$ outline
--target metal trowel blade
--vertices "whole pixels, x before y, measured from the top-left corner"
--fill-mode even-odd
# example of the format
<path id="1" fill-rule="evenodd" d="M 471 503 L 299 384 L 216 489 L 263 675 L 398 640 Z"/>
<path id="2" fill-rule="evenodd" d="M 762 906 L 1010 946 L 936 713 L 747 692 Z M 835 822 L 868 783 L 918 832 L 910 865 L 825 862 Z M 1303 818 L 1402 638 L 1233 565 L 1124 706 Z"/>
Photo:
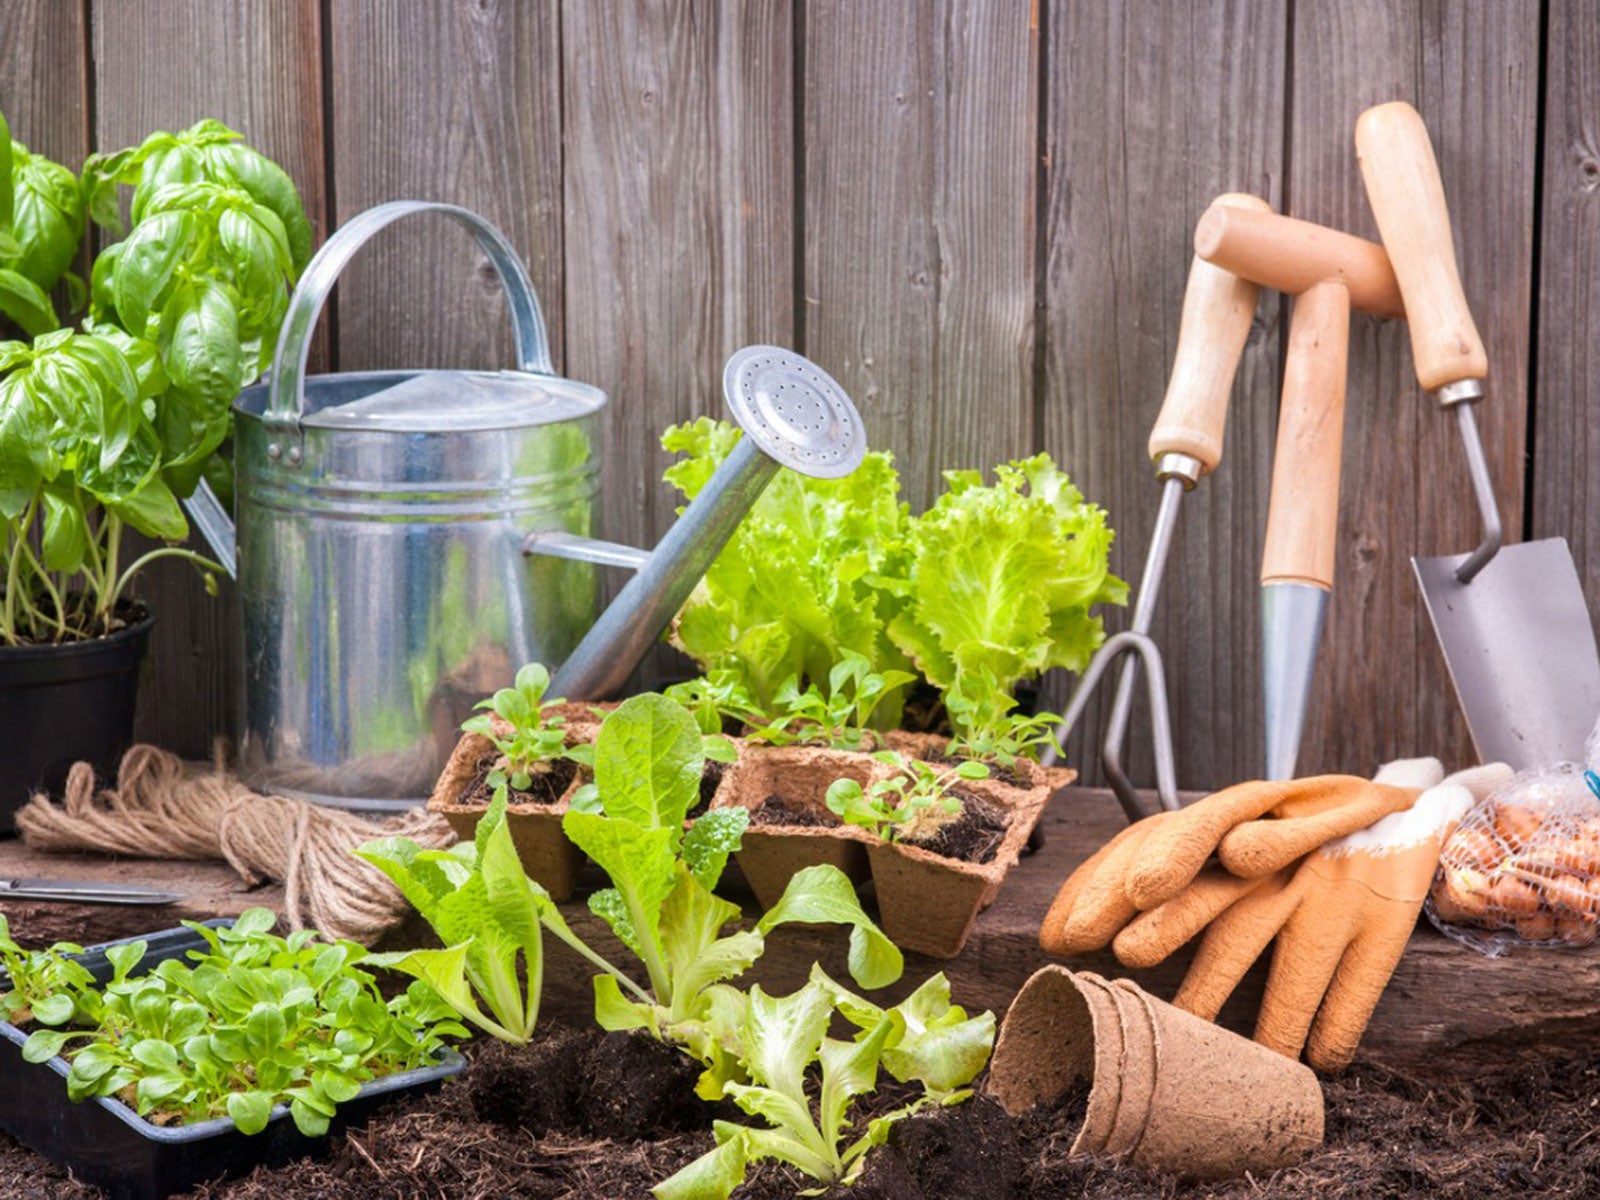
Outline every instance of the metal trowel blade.
<path id="1" fill-rule="evenodd" d="M 1590 616 L 1571 553 L 1564 538 L 1552 538 L 1503 547 L 1469 584 L 1459 583 L 1454 574 L 1467 555 L 1413 559 L 1413 566 L 1474 743 L 1482 762 L 1503 761 L 1518 769 L 1564 761 L 1583 761 L 1585 743 L 1600 712 L 1600 659 Z"/>

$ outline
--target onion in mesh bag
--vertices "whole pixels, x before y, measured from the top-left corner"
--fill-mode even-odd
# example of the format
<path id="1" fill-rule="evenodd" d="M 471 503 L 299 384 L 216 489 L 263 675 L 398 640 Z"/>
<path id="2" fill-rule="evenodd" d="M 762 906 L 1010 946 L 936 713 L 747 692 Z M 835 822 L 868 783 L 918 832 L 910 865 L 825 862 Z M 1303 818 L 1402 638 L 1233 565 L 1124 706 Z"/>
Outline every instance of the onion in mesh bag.
<path id="1" fill-rule="evenodd" d="M 1497 955 L 1518 944 L 1579 947 L 1594 943 L 1600 930 L 1600 776 L 1576 763 L 1523 771 L 1472 809 L 1446 842 L 1425 909 L 1440 931 L 1486 954 Z M 1590 752 L 1600 749 L 1593 736 Z"/>

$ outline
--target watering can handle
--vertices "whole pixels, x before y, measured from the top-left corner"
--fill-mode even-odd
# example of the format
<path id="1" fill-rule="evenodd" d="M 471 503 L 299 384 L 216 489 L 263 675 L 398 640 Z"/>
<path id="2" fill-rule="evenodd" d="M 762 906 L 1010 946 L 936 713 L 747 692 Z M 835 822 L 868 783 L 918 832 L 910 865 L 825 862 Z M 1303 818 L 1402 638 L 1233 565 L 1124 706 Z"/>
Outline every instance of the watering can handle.
<path id="1" fill-rule="evenodd" d="M 506 295 L 513 323 L 518 365 L 525 373 L 554 374 L 545 325 L 537 296 L 524 265 L 505 236 L 482 217 L 460 206 L 437 202 L 404 200 L 380 204 L 357 215 L 332 234 L 308 264 L 290 301 L 273 362 L 265 421 L 286 424 L 298 421 L 304 410 L 304 381 L 312 331 L 339 275 L 354 255 L 377 232 L 401 218 L 420 213 L 435 213 L 452 218 L 469 229 L 497 272 Z"/>

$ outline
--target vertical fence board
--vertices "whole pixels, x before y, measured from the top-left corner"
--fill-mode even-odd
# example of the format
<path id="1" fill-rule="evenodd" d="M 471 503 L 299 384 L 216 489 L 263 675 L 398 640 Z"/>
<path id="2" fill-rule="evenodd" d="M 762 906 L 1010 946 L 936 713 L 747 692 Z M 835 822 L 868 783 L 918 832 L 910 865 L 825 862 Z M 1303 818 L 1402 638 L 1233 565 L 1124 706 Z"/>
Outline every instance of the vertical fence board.
<path id="1" fill-rule="evenodd" d="M 82 0 L 13 0 L 0 6 L 0 112 L 5 113 L 13 138 L 77 171 L 90 149 L 89 143 L 84 16 Z"/>
<path id="2" fill-rule="evenodd" d="M 989 466 L 1032 449 L 1032 370 L 1037 30 L 1023 4 L 963 4 L 952 0 L 865 7 L 831 0 L 807 5 L 805 39 L 805 331 L 807 352 L 837 377 L 862 409 L 872 445 L 894 449 L 908 500 L 918 512 L 934 499 L 943 468 Z"/>
<path id="3" fill-rule="evenodd" d="M 191 0 L 152 5 L 125 0 L 99 0 L 92 6 L 96 148 L 111 149 L 134 144 L 156 129 L 178 130 L 210 115 L 241 131 L 250 143 L 282 165 L 296 182 L 315 227 L 324 226 L 321 57 L 316 0 L 230 0 L 226 3 Z M 168 560 L 149 570 L 138 589 L 158 610 L 136 734 L 188 756 L 207 756 L 213 735 L 231 729 L 238 662 L 232 589 L 225 585 L 220 599 L 207 598 L 191 567 Z M 204 552 L 198 535 L 190 543 Z"/>
<path id="4" fill-rule="evenodd" d="M 1535 537 L 1566 536 L 1572 546 L 1593 612 L 1600 601 L 1600 430 L 1596 420 L 1600 369 L 1600 99 L 1600 9 L 1585 0 L 1552 0 L 1549 23 L 1542 179 L 1543 212 L 1539 268 L 1537 392 L 1538 404 L 1534 428 L 1532 527 Z"/>
<path id="5" fill-rule="evenodd" d="M 1366 0 L 1302 0 L 1296 5 L 1289 196 L 1293 215 L 1377 237 L 1352 147 L 1356 118 L 1370 105 L 1399 98 L 1415 104 L 1429 127 L 1450 205 L 1463 284 L 1490 356 L 1490 393 L 1478 414 L 1506 525 L 1514 533 L 1521 527 L 1528 354 L 1539 12 L 1533 0 L 1484 5 Z M 1418 390 L 1404 326 L 1358 316 L 1352 323 L 1337 575 L 1300 762 L 1301 771 L 1368 770 L 1397 755 L 1432 754 L 1455 766 L 1471 761 L 1471 749 L 1408 562 L 1413 554 L 1461 553 L 1475 545 L 1480 531 L 1454 423 Z"/>
<path id="6" fill-rule="evenodd" d="M 376 0 L 334 0 L 330 12 L 332 188 L 339 223 L 380 202 L 401 199 L 442 200 L 474 210 L 506 234 L 527 264 L 545 314 L 558 370 L 562 343 L 562 236 L 559 23 L 555 4 L 493 0 L 478 5 L 435 0 L 397 5 Z M 497 274 L 465 230 L 436 217 L 415 217 L 375 238 L 342 275 L 337 314 L 337 363 L 342 370 L 406 367 L 498 368 L 513 365 L 510 325 Z"/>
<path id="7" fill-rule="evenodd" d="M 564 7 L 568 348 L 568 372 L 610 393 L 604 524 L 609 538 L 648 547 L 670 526 L 678 499 L 659 479 L 667 460 L 657 445 L 662 427 L 701 414 L 723 414 L 720 379 L 724 361 L 739 346 L 754 342 L 794 343 L 793 272 L 792 16 L 787 0 L 746 3 L 730 0 L 657 6 L 595 5 L 576 0 Z M 649 664 L 652 674 L 667 668 L 659 655 Z"/>
<path id="8" fill-rule="evenodd" d="M 1216 194 L 1249 191 L 1279 206 L 1287 4 L 1260 0 L 1215 0 L 1177 9 L 1056 3 L 1049 11 L 1048 185 L 1045 211 L 1047 332 L 1043 443 L 1108 511 L 1117 534 L 1113 568 L 1137 586 L 1161 492 L 1146 455 L 1149 431 L 1161 404 L 1175 346 L 1195 222 Z M 1181 781 L 1190 788 L 1217 785 L 1259 772 L 1261 754 L 1257 587 L 1276 404 L 1278 305 L 1265 296 L 1237 372 L 1222 462 L 1183 502 L 1154 629 L 1167 668 Z M 1068 761 L 1082 768 L 1098 762 L 1099 724 L 1114 686 L 1107 685 L 1074 741 Z M 1141 703 L 1131 727 L 1128 758 L 1137 778 L 1149 779 L 1148 724 Z M 1116 615 L 1107 624 L 1126 628 L 1127 615 Z"/>

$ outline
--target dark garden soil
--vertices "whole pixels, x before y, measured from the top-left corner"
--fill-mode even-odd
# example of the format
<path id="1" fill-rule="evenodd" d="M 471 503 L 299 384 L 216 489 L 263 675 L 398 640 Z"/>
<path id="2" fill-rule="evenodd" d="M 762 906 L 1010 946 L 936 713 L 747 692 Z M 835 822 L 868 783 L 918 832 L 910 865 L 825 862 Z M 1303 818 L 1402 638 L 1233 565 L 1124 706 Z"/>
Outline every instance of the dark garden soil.
<path id="1" fill-rule="evenodd" d="M 562 758 L 549 761 L 550 771 L 533 774 L 528 789 L 508 788 L 508 801 L 512 804 L 554 804 L 560 799 L 576 776 L 578 765 L 571 760 Z M 473 779 L 457 803 L 486 806 L 492 801 L 492 792 L 486 779 L 501 756 L 492 752 L 481 757 L 477 763 Z"/>
<path id="2" fill-rule="evenodd" d="M 1002 808 L 983 798 L 970 793 L 952 789 L 948 794 L 961 800 L 962 809 L 959 815 L 937 829 L 930 838 L 908 838 L 907 842 L 941 856 L 978 864 L 987 863 L 995 857 L 1009 824 L 1009 814 Z"/>
<path id="3" fill-rule="evenodd" d="M 841 825 L 841 821 L 833 814 L 795 805 L 785 797 L 774 793 L 769 795 L 751 810 L 750 823 L 756 826 L 784 826 L 825 827 Z"/>
<path id="4" fill-rule="evenodd" d="M 1437 1197 L 1453 1200 L 1600 1197 L 1600 1055 L 1526 1065 L 1468 1083 L 1429 1084 L 1363 1065 L 1326 1084 L 1328 1143 L 1300 1165 L 1259 1180 L 1185 1186 L 1100 1160 L 1068 1161 L 1067 1152 L 1085 1108 L 1081 1093 L 1012 1121 L 985 1098 L 901 1123 L 855 1187 L 828 1192 L 829 1200 L 1032 1200 L 1159 1198 L 1178 1200 L 1374 1200 Z M 632 1036 L 549 1027 L 526 1049 L 482 1042 L 469 1046 L 470 1070 L 435 1096 L 399 1104 L 333 1145 L 331 1155 L 198 1190 L 192 1200 L 503 1200 L 614 1200 L 648 1196 L 648 1189 L 711 1146 L 710 1119 L 728 1112 L 692 1097 L 695 1069 L 670 1051 Z M 0 1200 L 93 1200 L 97 1194 L 0 1136 Z M 786 1200 L 805 1184 L 786 1169 L 769 1163 L 753 1171 L 739 1200 Z M 905 1093 L 885 1089 L 866 1115 L 904 1103 Z"/>
<path id="5" fill-rule="evenodd" d="M 691 818 L 698 816 L 707 810 L 725 774 L 728 764 L 708 759 L 704 763 L 697 802 L 689 811 L 687 815 Z"/>

